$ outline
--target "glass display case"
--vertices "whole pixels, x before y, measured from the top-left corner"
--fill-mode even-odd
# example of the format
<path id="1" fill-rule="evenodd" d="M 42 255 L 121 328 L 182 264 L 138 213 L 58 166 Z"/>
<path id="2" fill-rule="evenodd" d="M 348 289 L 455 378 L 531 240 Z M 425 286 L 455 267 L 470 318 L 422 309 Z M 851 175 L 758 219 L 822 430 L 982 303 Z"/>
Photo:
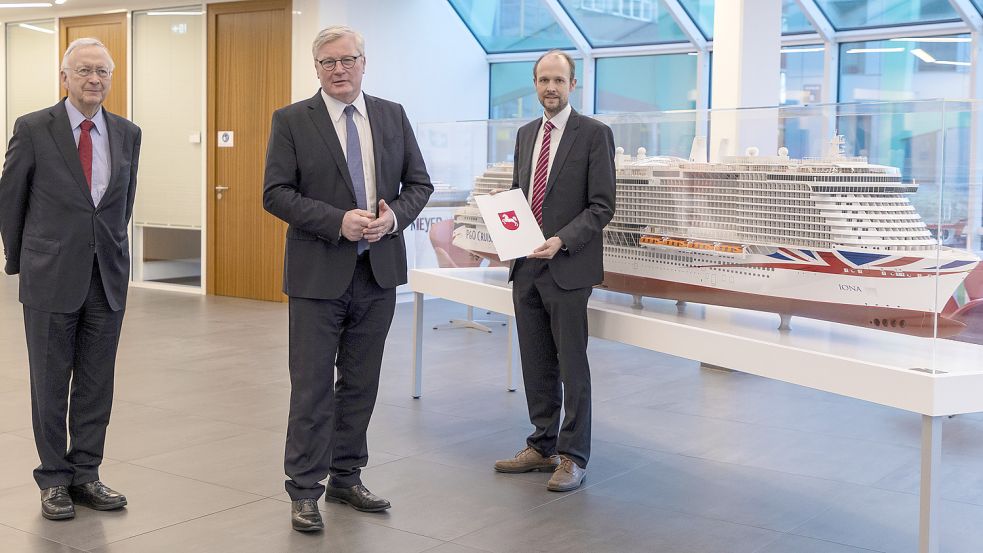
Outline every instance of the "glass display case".
<path id="1" fill-rule="evenodd" d="M 983 345 L 983 269 L 980 265 L 981 190 L 980 104 L 975 102 L 913 101 L 595 116 L 612 127 L 617 151 L 617 211 L 605 232 L 605 281 L 601 287 L 637 297 L 660 298 L 665 301 L 746 310 L 773 316 L 775 332 L 808 332 L 813 321 L 832 326 L 840 335 L 858 338 L 887 334 L 910 337 L 915 348 L 934 338 Z M 428 223 L 426 237 L 416 240 L 416 267 L 473 267 L 499 264 L 482 222 L 466 194 L 510 187 L 515 133 L 527 120 L 497 120 L 419 125 L 418 137 L 432 176 L 442 188 L 455 191 L 455 206 Z"/>

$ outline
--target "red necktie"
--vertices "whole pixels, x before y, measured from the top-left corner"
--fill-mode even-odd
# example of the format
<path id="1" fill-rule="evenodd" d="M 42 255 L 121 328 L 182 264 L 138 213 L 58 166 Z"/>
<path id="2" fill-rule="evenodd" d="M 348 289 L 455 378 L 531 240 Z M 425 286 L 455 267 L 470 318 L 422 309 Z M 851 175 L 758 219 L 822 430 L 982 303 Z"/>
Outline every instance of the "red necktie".
<path id="1" fill-rule="evenodd" d="M 542 226 L 542 210 L 546 189 L 547 177 L 549 166 L 549 161 L 551 137 L 551 130 L 556 127 L 548 120 L 544 126 L 543 136 L 540 154 L 537 163 L 534 177 L 533 190 L 531 205 L 532 210 L 540 226 Z"/>
<path id="2" fill-rule="evenodd" d="M 84 175 L 91 191 L 92 184 L 92 172 L 93 146 L 90 131 L 94 127 L 94 123 L 90 120 L 86 119 L 80 123 L 81 131 L 78 144 L 79 155 Z"/>

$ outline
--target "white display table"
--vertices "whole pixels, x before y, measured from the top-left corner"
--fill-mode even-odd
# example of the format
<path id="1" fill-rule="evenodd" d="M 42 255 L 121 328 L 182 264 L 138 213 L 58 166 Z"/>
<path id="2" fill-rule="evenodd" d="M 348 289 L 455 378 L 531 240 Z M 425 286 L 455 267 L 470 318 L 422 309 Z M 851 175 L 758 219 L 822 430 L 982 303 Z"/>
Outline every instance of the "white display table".
<path id="1" fill-rule="evenodd" d="M 803 318 L 793 318 L 790 331 L 778 331 L 779 317 L 773 314 L 698 304 L 677 305 L 669 300 L 646 299 L 644 309 L 634 309 L 632 296 L 595 289 L 588 307 L 590 335 L 731 369 L 910 411 L 923 415 L 920 527 L 920 553 L 938 553 L 939 497 L 937 477 L 941 453 L 941 417 L 983 411 L 983 347 L 949 340 L 933 340 Z M 422 351 L 424 294 L 509 315 L 509 353 L 508 388 L 513 391 L 518 381 L 518 359 L 513 320 L 513 305 L 505 268 L 411 270 L 408 281 L 415 295 L 414 356 L 414 398 L 422 396 Z"/>

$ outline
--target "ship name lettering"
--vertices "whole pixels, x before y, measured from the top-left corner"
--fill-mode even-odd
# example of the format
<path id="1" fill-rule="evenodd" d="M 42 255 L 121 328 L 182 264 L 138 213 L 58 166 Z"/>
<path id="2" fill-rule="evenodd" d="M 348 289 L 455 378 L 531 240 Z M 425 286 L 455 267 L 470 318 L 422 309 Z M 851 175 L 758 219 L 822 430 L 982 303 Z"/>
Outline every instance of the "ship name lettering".
<path id="1" fill-rule="evenodd" d="M 419 217 L 413 221 L 410 225 L 411 230 L 416 230 L 424 232 L 429 232 L 430 227 L 434 224 L 439 222 L 443 220 L 443 217 Z"/>
<path id="2" fill-rule="evenodd" d="M 466 239 L 481 242 L 492 242 L 490 235 L 484 232 L 481 232 L 475 229 L 467 228 L 465 232 Z"/>
<path id="3" fill-rule="evenodd" d="M 840 291 L 855 292 L 861 292 L 863 291 L 861 286 L 844 284 L 839 284 Z"/>

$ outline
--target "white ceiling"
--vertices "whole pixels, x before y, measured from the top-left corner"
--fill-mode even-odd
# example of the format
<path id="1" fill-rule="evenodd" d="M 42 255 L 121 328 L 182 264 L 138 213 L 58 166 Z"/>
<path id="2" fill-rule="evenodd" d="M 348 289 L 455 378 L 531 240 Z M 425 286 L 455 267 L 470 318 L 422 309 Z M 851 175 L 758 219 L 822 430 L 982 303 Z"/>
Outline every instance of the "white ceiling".
<path id="1" fill-rule="evenodd" d="M 83 15 L 92 15 L 114 10 L 137 10 L 183 6 L 191 6 L 200 7 L 203 2 L 172 0 L 66 0 L 64 5 L 55 5 L 49 8 L 0 8 L 0 22 L 13 22 Z M 29 2 L 53 2 L 53 0 L 0 0 L 0 6 L 5 4 Z"/>

